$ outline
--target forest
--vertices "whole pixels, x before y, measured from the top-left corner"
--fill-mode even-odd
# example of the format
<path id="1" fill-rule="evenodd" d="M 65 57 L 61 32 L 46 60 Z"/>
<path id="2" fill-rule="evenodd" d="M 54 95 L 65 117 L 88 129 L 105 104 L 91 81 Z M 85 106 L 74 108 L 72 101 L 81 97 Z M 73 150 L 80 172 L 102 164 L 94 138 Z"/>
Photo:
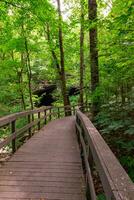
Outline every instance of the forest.
<path id="1" fill-rule="evenodd" d="M 91 119 L 113 151 L 133 181 L 134 181 L 134 33 L 134 4 L 133 0 L 63 0 L 0 0 L 0 117 L 13 113 L 36 108 L 43 106 L 63 106 L 88 104 L 90 108 Z M 5 137 L 3 133 L 0 132 L 0 137 Z M 65 110 L 65 114 L 68 115 L 68 110 Z"/>

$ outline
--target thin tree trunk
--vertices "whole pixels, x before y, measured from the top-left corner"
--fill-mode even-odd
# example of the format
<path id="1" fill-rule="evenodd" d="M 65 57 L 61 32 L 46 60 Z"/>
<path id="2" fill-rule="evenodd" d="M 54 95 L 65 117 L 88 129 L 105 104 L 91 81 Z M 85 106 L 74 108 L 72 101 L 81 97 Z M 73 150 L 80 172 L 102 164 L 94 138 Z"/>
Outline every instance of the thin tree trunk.
<path id="1" fill-rule="evenodd" d="M 29 94 L 31 109 L 33 110 L 34 109 L 32 97 L 32 86 L 31 82 L 32 78 L 32 73 L 31 68 L 30 57 L 28 49 L 27 38 L 25 38 L 25 44 L 27 59 L 27 68 L 28 82 Z"/>
<path id="2" fill-rule="evenodd" d="M 90 55 L 91 77 L 91 90 L 93 97 L 92 104 L 92 108 L 93 118 L 99 111 L 99 97 L 96 97 L 95 94 L 96 90 L 99 85 L 99 74 L 98 61 L 98 57 L 97 40 L 97 25 L 95 24 L 94 25 L 89 31 L 90 43 Z M 88 0 L 89 15 L 89 19 L 91 23 L 92 23 L 96 23 L 97 19 L 97 5 L 96 0 Z"/>
<path id="3" fill-rule="evenodd" d="M 24 40 L 25 49 L 26 53 L 26 60 L 27 72 L 28 82 L 29 96 L 30 104 L 32 111 L 34 107 L 32 97 L 32 86 L 31 82 L 32 78 L 32 74 L 31 67 L 30 56 L 29 52 L 27 39 L 25 35 L 25 32 L 23 24 L 22 25 L 22 32 Z"/>
<path id="4" fill-rule="evenodd" d="M 23 81 L 22 77 L 22 73 L 20 72 L 18 73 L 19 85 L 19 90 L 21 98 L 21 103 L 23 111 L 24 110 L 26 110 L 25 99 L 24 100 L 24 95 L 22 87 Z"/>
<path id="5" fill-rule="evenodd" d="M 46 31 L 48 43 L 49 44 L 51 53 L 56 66 L 58 73 L 60 77 L 60 81 L 61 79 L 61 72 L 60 65 L 58 61 L 58 59 L 55 52 L 52 47 L 51 43 L 50 30 L 48 23 L 46 29 L 48 30 Z"/>
<path id="6" fill-rule="evenodd" d="M 48 42 L 52 56 L 53 59 L 55 63 L 58 73 L 60 81 L 61 89 L 62 91 L 63 101 L 64 103 L 64 99 L 63 86 L 62 88 L 63 83 L 62 76 L 61 67 L 56 54 L 52 46 L 51 38 L 50 33 L 50 28 L 48 23 L 46 26 L 46 33 Z M 69 115 L 72 113 L 68 112 L 70 113 L 67 112 L 67 116 L 69 113 Z M 69 103 L 68 105 L 70 105 Z M 68 99 L 68 96 L 67 97 Z"/>
<path id="7" fill-rule="evenodd" d="M 66 107 L 66 106 L 70 106 L 69 98 L 68 98 L 66 86 L 65 70 L 64 61 L 64 53 L 63 42 L 62 27 L 62 17 L 61 13 L 60 0 L 57 0 L 58 9 L 59 19 L 59 38 L 60 54 L 60 61 L 61 71 L 60 69 L 61 73 L 62 89 L 63 98 L 65 109 L 65 115 L 69 115 L 70 113 L 69 109 L 67 108 Z"/>
<path id="8" fill-rule="evenodd" d="M 24 60 L 23 53 L 21 53 L 21 70 L 19 79 L 20 87 L 20 91 L 22 103 L 22 107 L 25 111 L 26 110 L 26 106 L 25 101 L 23 87 L 23 72 L 24 64 Z"/>
<path id="9" fill-rule="evenodd" d="M 80 5 L 81 3 L 81 22 L 80 37 L 80 103 L 81 107 L 83 104 L 83 100 L 84 102 L 83 97 L 84 81 L 83 82 L 84 70 L 84 9 L 83 0 L 81 0 Z"/>

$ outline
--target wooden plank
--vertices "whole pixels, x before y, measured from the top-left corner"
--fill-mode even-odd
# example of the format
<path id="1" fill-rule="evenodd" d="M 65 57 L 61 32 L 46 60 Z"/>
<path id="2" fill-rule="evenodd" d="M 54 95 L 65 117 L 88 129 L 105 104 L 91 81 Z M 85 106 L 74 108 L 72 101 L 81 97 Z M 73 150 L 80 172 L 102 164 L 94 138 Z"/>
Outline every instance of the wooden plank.
<path id="1" fill-rule="evenodd" d="M 10 159 L 8 162 L 3 164 L 3 168 L 6 169 L 13 169 L 11 168 L 16 169 L 14 168 L 21 169 L 26 169 L 24 168 L 29 169 L 54 169 L 52 168 L 56 169 L 60 169 L 58 170 L 65 169 L 74 170 L 78 171 L 76 170 L 81 170 L 81 163 L 74 163 L 76 164 L 70 163 L 64 163 L 56 162 L 52 164 L 51 162 L 47 163 L 49 162 L 45 163 L 47 162 L 43 163 L 45 162 L 38 163 L 32 162 L 27 161 L 29 162 L 12 162 Z"/>
<path id="2" fill-rule="evenodd" d="M 12 197 L 12 199 L 18 199 L 16 200 L 28 198 L 33 200 L 33 198 L 37 200 L 41 199 L 46 200 L 82 200 L 82 193 L 81 195 L 77 194 L 71 194 L 55 193 L 42 193 L 38 192 L 40 193 L 20 192 L 0 192 L 0 200 L 3 200 L 3 198 L 6 199 L 8 199 Z"/>
<path id="3" fill-rule="evenodd" d="M 35 181 L 44 182 L 50 182 L 48 181 L 55 182 L 60 182 L 75 183 L 73 184 L 77 183 L 81 184 L 82 181 L 81 178 L 64 176 L 63 177 L 59 177 L 59 175 L 56 176 L 56 175 L 52 177 L 53 176 L 49 177 L 51 176 L 44 176 L 44 177 L 40 175 L 41 176 L 34 176 L 36 177 L 28 176 L 14 176 L 8 175 L 10 176 L 1 176 L 0 178 L 0 182 L 4 180 L 5 181 L 17 181 L 19 183 L 21 181 L 28 181 L 33 182 L 31 181 L 35 182 L 33 181 L 37 182 Z"/>
<path id="4" fill-rule="evenodd" d="M 7 171 L 4 170 L 3 173 L 1 170 L 0 173 L 0 180 L 4 177 L 2 176 L 6 176 L 8 179 L 9 175 L 11 177 L 16 176 L 14 177 L 20 176 L 18 177 L 23 177 L 23 178 L 27 176 L 32 177 L 60 177 L 75 178 L 79 178 L 77 179 L 81 178 L 81 174 L 77 173 L 73 173 L 73 172 L 68 173 L 64 171 L 65 172 L 61 172 L 61 170 L 58 174 L 56 171 L 52 172 L 54 171 L 48 172 L 40 171 L 34 172 L 36 171 L 32 172 L 34 171 L 15 171 L 11 170 L 7 172 Z"/>
<path id="5" fill-rule="evenodd" d="M 77 177 L 81 177 L 80 173 L 79 175 L 79 170 L 75 171 L 77 170 L 72 170 L 68 171 L 70 170 L 60 169 L 39 169 L 39 168 L 36 170 L 30 169 L 26 170 L 28 169 L 21 169 L 21 170 L 16 168 L 14 169 L 11 168 L 9 171 L 9 169 L 7 170 L 8 169 L 2 170 L 0 170 L 0 176 L 3 175 L 1 176 L 6 175 L 13 175 L 11 176 L 18 175 L 28 175 L 30 174 L 32 176 L 38 176 L 38 174 L 39 172 L 41 176 L 46 176 L 51 175 L 49 176 L 53 175 L 53 174 L 58 176 L 59 175 L 61 176 L 63 174 L 65 175 L 66 173 L 66 176 Z"/>
<path id="6" fill-rule="evenodd" d="M 14 189 L 14 186 L 18 186 L 19 183 L 19 187 L 24 186 L 30 186 L 37 187 L 35 186 L 42 187 L 58 187 L 73 188 L 77 188 L 78 190 L 80 189 L 79 184 L 80 186 L 79 182 L 76 182 L 75 184 L 72 182 L 68 182 L 54 181 L 56 182 L 52 181 L 45 181 L 45 180 L 41 182 L 39 181 L 24 181 L 26 180 L 18 181 L 10 181 L 12 180 L 7 181 L 3 180 L 5 181 L 0 181 L 0 186 L 12 186 Z"/>
<path id="7" fill-rule="evenodd" d="M 11 159 L 0 168 L 0 199 L 6 200 L 11 199 L 34 199 L 38 200 L 42 198 L 46 200 L 85 200 L 85 186 L 83 177 L 82 166 L 79 149 L 75 133 L 75 118 L 69 117 L 68 118 L 57 120 L 52 121 L 42 129 L 23 145 L 11 158 Z"/>
<path id="8" fill-rule="evenodd" d="M 65 194 L 63 193 L 68 194 L 81 194 L 81 189 L 80 191 L 78 187 L 75 188 L 69 187 L 68 188 L 63 186 L 52 186 L 54 187 L 50 186 L 51 187 L 46 186 L 42 186 L 42 187 L 37 185 L 35 186 L 31 185 L 33 186 L 26 185 L 28 186 L 20 186 L 18 187 L 17 185 L 13 187 L 11 186 L 0 186 L 0 191 L 3 192 L 19 192 L 20 190 L 24 192 L 40 193 L 61 193 Z"/>

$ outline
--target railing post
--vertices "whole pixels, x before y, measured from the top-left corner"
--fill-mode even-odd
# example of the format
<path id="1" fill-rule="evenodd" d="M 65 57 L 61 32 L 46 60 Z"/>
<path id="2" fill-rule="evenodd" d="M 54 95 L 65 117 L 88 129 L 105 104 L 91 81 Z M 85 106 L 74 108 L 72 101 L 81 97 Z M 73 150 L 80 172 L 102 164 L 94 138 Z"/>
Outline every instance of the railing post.
<path id="1" fill-rule="evenodd" d="M 40 116 L 40 112 L 38 112 L 38 120 L 39 120 L 38 125 L 38 129 L 39 131 L 41 127 Z"/>
<path id="2" fill-rule="evenodd" d="M 66 112 L 66 107 L 64 107 L 64 117 L 66 117 L 67 111 Z"/>
<path id="3" fill-rule="evenodd" d="M 86 102 L 86 112 L 88 112 L 88 104 Z"/>
<path id="4" fill-rule="evenodd" d="M 49 112 L 49 119 L 51 122 L 52 116 L 52 111 L 50 107 Z"/>
<path id="5" fill-rule="evenodd" d="M 93 172 L 94 163 L 93 159 L 89 145 L 88 144 L 88 148 L 87 153 L 89 165 L 90 165 L 91 173 Z"/>
<path id="6" fill-rule="evenodd" d="M 60 118 L 60 108 L 58 106 L 58 118 Z"/>
<path id="7" fill-rule="evenodd" d="M 73 115 L 75 115 L 75 106 L 73 106 Z"/>
<path id="8" fill-rule="evenodd" d="M 48 123 L 47 122 L 47 117 L 46 116 L 47 112 L 48 111 L 44 110 L 44 124 Z"/>
<path id="9" fill-rule="evenodd" d="M 34 112 L 32 115 L 32 121 L 34 121 Z"/>
<path id="10" fill-rule="evenodd" d="M 28 118 L 28 124 L 32 123 L 31 122 L 31 115 L 29 113 Z M 28 131 L 29 131 L 29 138 L 30 138 L 32 134 L 31 131 L 31 126 Z"/>
<path id="11" fill-rule="evenodd" d="M 14 134 L 16 130 L 16 120 L 15 120 L 11 122 L 11 130 L 12 134 Z M 15 153 L 16 149 L 16 139 L 15 137 L 12 141 L 12 152 Z"/>
<path id="12" fill-rule="evenodd" d="M 65 118 L 67 116 L 71 116 L 72 114 L 72 110 L 70 105 L 67 105 L 65 108 Z"/>

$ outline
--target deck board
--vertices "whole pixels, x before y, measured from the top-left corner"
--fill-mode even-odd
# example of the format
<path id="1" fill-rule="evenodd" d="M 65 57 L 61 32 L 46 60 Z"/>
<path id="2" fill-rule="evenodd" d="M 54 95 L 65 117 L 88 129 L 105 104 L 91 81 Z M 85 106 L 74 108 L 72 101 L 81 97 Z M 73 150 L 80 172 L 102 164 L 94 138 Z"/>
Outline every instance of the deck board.
<path id="1" fill-rule="evenodd" d="M 85 200 L 84 190 L 85 186 L 82 171 L 82 166 L 81 162 L 80 153 L 75 132 L 75 121 L 74 117 L 69 117 L 61 119 L 52 121 L 42 129 L 29 140 L 11 157 L 9 161 L 4 164 L 0 169 L 0 200 L 17 200 L 21 199 L 38 200 Z"/>

